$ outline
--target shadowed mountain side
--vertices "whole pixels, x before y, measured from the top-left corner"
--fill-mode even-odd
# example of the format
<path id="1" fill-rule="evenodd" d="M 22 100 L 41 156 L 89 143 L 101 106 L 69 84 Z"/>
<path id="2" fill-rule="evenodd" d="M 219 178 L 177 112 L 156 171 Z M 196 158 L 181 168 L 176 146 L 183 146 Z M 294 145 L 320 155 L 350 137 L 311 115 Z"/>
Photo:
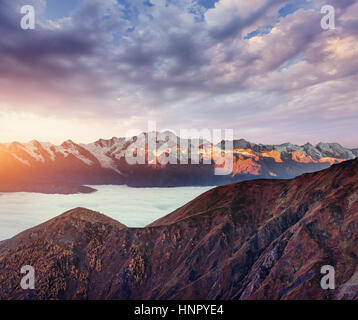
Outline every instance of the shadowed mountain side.
<path id="1" fill-rule="evenodd" d="M 28 192 L 48 194 L 67 194 L 88 193 L 92 193 L 98 191 L 95 189 L 87 186 L 83 186 L 78 184 L 72 183 L 45 183 L 33 182 L 31 183 L 27 182 L 19 181 L 15 183 L 12 182 L 8 183 L 0 183 L 0 192 Z"/>
<path id="2" fill-rule="evenodd" d="M 70 211 L 59 217 L 8 240 L 0 243 L 0 299 L 357 299 L 358 289 L 355 280 L 358 274 L 357 256 L 358 252 L 358 160 L 351 160 L 317 173 L 307 174 L 291 180 L 260 180 L 237 183 L 212 189 L 176 211 L 144 228 L 132 229 L 98 213 L 80 208 Z M 32 265 L 36 271 L 36 290 L 25 291 L 20 288 L 20 270 L 23 265 Z M 323 265 L 333 265 L 336 272 L 336 290 L 321 290 L 320 281 L 322 276 L 319 271 Z"/>

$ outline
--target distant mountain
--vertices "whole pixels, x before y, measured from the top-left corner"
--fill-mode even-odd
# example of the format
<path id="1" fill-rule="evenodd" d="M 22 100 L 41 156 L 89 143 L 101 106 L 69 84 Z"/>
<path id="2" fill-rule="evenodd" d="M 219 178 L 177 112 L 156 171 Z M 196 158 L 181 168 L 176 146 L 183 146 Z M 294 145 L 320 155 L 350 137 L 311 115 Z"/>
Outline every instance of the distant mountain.
<path id="1" fill-rule="evenodd" d="M 98 191 L 95 189 L 90 187 L 72 183 L 45 183 L 43 182 L 38 184 L 35 180 L 34 182 L 18 182 L 14 183 L 12 182 L 0 184 L 0 192 L 4 192 L 8 193 L 15 192 L 27 192 L 49 194 L 65 194 L 65 195 L 81 193 L 92 193 Z"/>
<path id="2" fill-rule="evenodd" d="M 148 134 L 143 133 L 137 136 L 129 138 L 113 138 L 109 140 L 102 139 L 90 144 L 77 144 L 69 140 L 58 146 L 48 143 L 41 143 L 35 140 L 25 144 L 16 142 L 5 144 L 0 144 L 0 191 L 15 190 L 17 185 L 46 184 L 75 184 L 79 185 L 112 184 L 125 184 L 136 187 L 159 187 L 220 185 L 233 182 L 261 178 L 292 178 L 304 173 L 318 171 L 345 160 L 353 159 L 358 156 L 358 149 L 348 149 L 334 143 L 327 144 L 321 143 L 314 147 L 309 143 L 299 146 L 288 143 L 280 145 L 270 145 L 254 144 L 242 139 L 233 141 L 233 148 L 225 151 L 233 155 L 234 159 L 233 174 L 226 176 L 218 176 L 213 173 L 216 165 L 212 154 L 219 154 L 224 148 L 224 142 L 214 145 L 206 141 L 184 140 L 171 134 L 171 143 L 168 142 L 169 133 L 157 133 L 156 142 L 158 150 L 166 144 L 168 149 L 159 155 L 155 154 L 150 155 L 146 141 Z M 148 161 L 146 165 L 129 165 L 126 161 L 125 156 L 129 151 L 133 151 L 141 140 L 144 146 L 139 152 L 145 154 L 148 160 L 155 159 L 169 153 L 177 160 L 176 164 L 167 164 L 163 165 Z M 200 164 L 193 164 L 194 155 L 200 157 Z M 176 143 L 187 144 L 188 148 L 178 147 Z M 204 160 L 209 160 L 209 164 L 203 164 Z M 183 159 L 189 164 L 183 164 Z"/>
<path id="3" fill-rule="evenodd" d="M 323 299 L 358 299 L 357 279 L 358 275 L 358 160 L 351 160 L 317 173 L 305 174 L 292 180 L 260 180 L 241 182 L 212 189 L 176 211 L 144 228 L 129 228 L 101 214 L 82 208 L 72 210 L 44 224 L 24 232 L 9 240 L 0 242 L 0 299 Z M 36 271 L 36 290 L 25 291 L 20 288 L 20 268 L 24 265 L 32 265 Z M 323 275 L 319 272 L 324 264 L 335 267 L 335 290 L 323 290 L 319 284 Z"/>

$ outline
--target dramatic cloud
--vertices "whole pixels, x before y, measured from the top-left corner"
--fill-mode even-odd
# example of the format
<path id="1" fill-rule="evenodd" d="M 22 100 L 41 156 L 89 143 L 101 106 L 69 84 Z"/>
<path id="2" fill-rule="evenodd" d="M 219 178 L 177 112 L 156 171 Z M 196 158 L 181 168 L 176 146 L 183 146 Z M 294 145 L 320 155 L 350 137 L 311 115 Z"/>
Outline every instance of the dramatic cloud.
<path id="1" fill-rule="evenodd" d="M 354 147 L 357 134 L 358 38 L 358 3 L 353 0 L 292 0 L 219 0 L 147 0 L 80 0 L 65 18 L 53 19 L 45 0 L 27 1 L 0 0 L 0 29 L 3 35 L 0 40 L 0 114 L 30 113 L 45 120 L 49 117 L 76 123 L 95 123 L 97 127 L 111 128 L 111 132 L 99 129 L 98 135 L 120 135 L 133 128 L 145 128 L 148 119 L 157 121 L 160 128 L 174 129 L 196 127 L 235 128 L 238 136 L 262 142 L 281 142 L 288 140 L 297 143 L 324 140 L 336 141 Z M 37 18 L 36 31 L 20 29 L 20 8 L 22 4 L 32 4 L 36 9 Z M 336 29 L 324 31 L 321 27 L 321 6 L 329 4 L 336 10 Z M 87 132 L 88 139 L 92 138 L 94 132 Z M 77 138 L 85 139 L 85 131 Z M 6 136 L 4 127 L 0 134 Z"/>

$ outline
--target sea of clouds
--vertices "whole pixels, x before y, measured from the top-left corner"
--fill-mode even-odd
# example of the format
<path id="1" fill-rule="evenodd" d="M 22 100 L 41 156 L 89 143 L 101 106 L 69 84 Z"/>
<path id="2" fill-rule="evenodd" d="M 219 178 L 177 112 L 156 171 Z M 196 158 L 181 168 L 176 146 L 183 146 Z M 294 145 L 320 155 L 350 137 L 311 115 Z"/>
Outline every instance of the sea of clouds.
<path id="1" fill-rule="evenodd" d="M 142 227 L 171 212 L 193 199 L 204 192 L 210 189 L 210 187 L 191 187 L 169 188 L 130 188 L 126 186 L 94 186 L 98 191 L 91 194 L 59 195 L 51 195 L 31 193 L 4 193 L 0 194 L 0 241 L 14 236 L 20 232 L 44 222 L 55 217 L 68 210 L 78 207 L 84 207 L 93 210 L 98 211 L 119 221 L 130 227 Z"/>

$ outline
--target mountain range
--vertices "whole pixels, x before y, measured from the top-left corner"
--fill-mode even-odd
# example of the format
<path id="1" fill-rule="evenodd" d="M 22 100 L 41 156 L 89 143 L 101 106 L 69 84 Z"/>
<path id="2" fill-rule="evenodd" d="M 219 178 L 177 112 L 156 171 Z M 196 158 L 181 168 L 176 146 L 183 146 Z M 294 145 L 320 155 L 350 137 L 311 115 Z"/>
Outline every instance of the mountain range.
<path id="1" fill-rule="evenodd" d="M 170 214 L 143 228 L 130 228 L 97 212 L 82 208 L 73 209 L 56 218 L 0 243 L 0 299 L 244 299 L 358 299 L 358 159 L 337 164 L 319 172 L 302 175 L 291 180 L 262 180 L 246 181 L 217 187 L 207 192 Z M 36 290 L 21 290 L 20 285 L 21 276 L 19 271 L 23 265 L 32 265 L 36 271 Z M 321 286 L 321 267 L 329 265 L 335 268 L 335 290 L 324 290 Z"/>
<path id="2" fill-rule="evenodd" d="M 145 153 L 148 160 L 147 140 L 148 132 L 128 138 L 113 138 L 109 140 L 101 139 L 91 144 L 78 144 L 70 140 L 58 145 L 33 141 L 24 144 L 17 142 L 0 144 L 0 192 L 25 191 L 52 193 L 65 193 L 92 192 L 96 190 L 85 185 L 113 184 L 118 185 L 124 184 L 134 187 L 215 186 L 239 181 L 263 178 L 278 178 L 289 179 L 305 173 L 318 171 L 326 168 L 335 163 L 356 158 L 358 154 L 358 149 L 347 149 L 336 143 L 320 143 L 315 146 L 308 143 L 302 146 L 287 143 L 279 145 L 272 145 L 254 144 L 242 139 L 233 141 L 233 147 L 224 151 L 231 154 L 234 160 L 232 173 L 225 176 L 214 175 L 216 164 L 212 157 L 212 153 L 221 153 L 224 149 L 224 141 L 217 144 L 213 144 L 205 140 L 191 139 L 185 141 L 171 133 L 156 133 L 156 144 L 158 149 L 166 144 L 170 153 L 177 159 L 177 163 L 165 164 L 152 163 L 129 165 L 124 156 L 140 141 L 144 142 L 144 148 L 138 152 Z M 200 158 L 199 164 L 194 164 L 192 160 L 195 151 Z M 168 138 L 171 134 L 171 140 L 178 143 L 168 143 Z M 205 158 L 209 158 L 209 164 L 203 164 Z M 166 153 L 162 151 L 162 155 L 155 154 L 156 159 Z M 186 158 L 187 165 L 179 161 Z M 186 144 L 188 148 L 178 147 Z"/>

